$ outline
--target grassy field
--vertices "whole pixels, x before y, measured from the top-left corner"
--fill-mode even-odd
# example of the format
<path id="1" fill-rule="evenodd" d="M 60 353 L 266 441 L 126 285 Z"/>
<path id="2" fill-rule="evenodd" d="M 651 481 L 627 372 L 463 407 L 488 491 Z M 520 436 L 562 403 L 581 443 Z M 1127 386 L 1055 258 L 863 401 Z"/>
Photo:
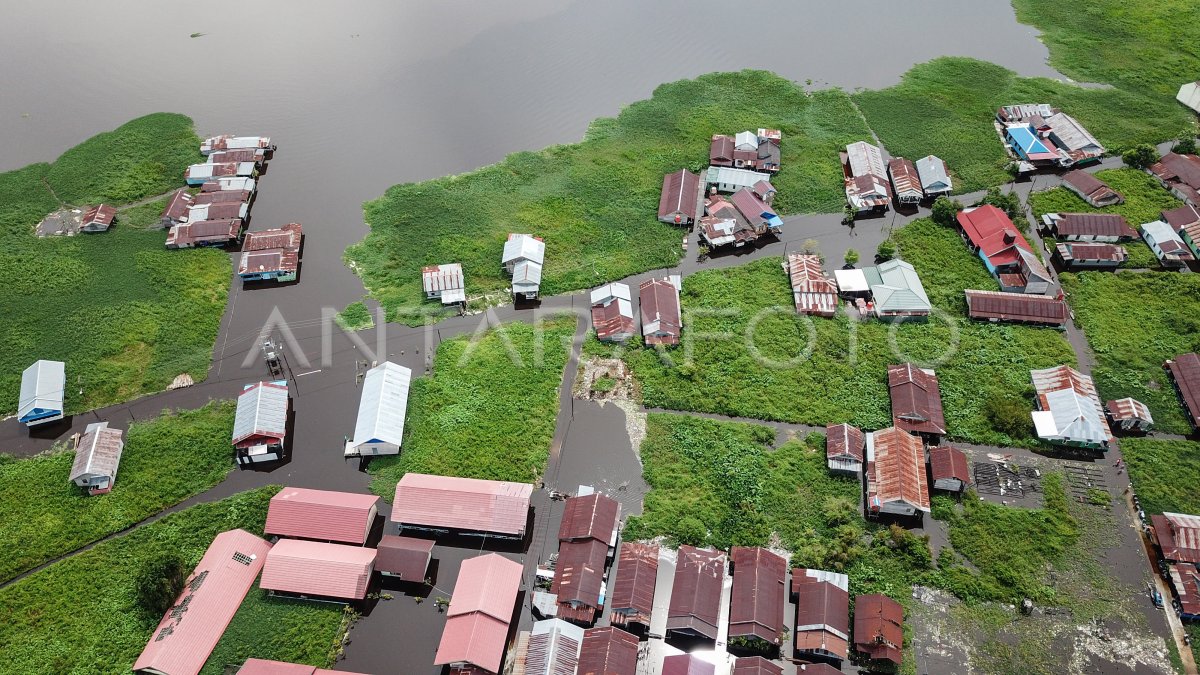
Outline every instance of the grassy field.
<path id="1" fill-rule="evenodd" d="M 842 314 L 833 319 L 808 319 L 794 315 L 790 288 L 777 258 L 766 258 L 735 268 L 701 272 L 684 278 L 685 346 L 670 353 L 670 364 L 652 350 L 633 348 L 624 355 L 642 386 L 642 395 L 647 406 L 811 424 L 850 422 L 871 430 L 890 424 L 890 405 L 886 383 L 886 365 L 910 360 L 936 364 L 950 437 L 984 444 L 1031 445 L 1029 369 L 1074 362 L 1074 356 L 1060 332 L 1049 329 L 968 322 L 963 316 L 963 288 L 995 288 L 995 283 L 952 230 L 920 220 L 901 229 L 897 238 L 904 256 L 914 264 L 945 318 L 895 325 L 871 321 L 855 323 Z M 1025 407 L 1011 425 L 992 419 L 990 410 L 1013 400 Z M 807 344 L 812 344 L 811 356 L 803 358 Z M 935 362 L 948 353 L 946 363 Z"/>
<path id="2" fill-rule="evenodd" d="M 191 570 L 217 533 L 239 527 L 261 535 L 269 498 L 279 489 L 268 487 L 240 494 L 222 501 L 194 506 L 51 566 L 0 591 L 0 610 L 7 619 L 0 627 L 0 643 L 5 655 L 0 661 L 0 673 L 19 675 L 71 673 L 128 673 L 160 618 L 147 616 L 137 604 L 133 586 L 142 563 L 156 555 L 173 552 L 181 555 Z M 263 626 L 282 625 L 286 618 L 283 612 L 263 622 Z M 81 601 L 80 594 L 88 593 L 87 601 Z"/>
<path id="3" fill-rule="evenodd" d="M 1135 231 L 1141 224 L 1160 219 L 1161 212 L 1181 206 L 1181 202 L 1160 186 L 1156 179 L 1142 171 L 1131 169 L 1111 169 L 1097 172 L 1096 176 L 1127 197 L 1123 204 L 1109 207 L 1099 208 L 1089 205 L 1074 193 L 1062 187 L 1032 193 L 1028 201 L 1038 221 L 1045 213 L 1114 213 L 1124 216 Z M 1139 238 L 1121 245 L 1127 249 L 1129 258 L 1121 266 L 1127 268 L 1159 268 L 1160 263 L 1148 246 Z"/>
<path id="4" fill-rule="evenodd" d="M 1126 438 L 1121 440 L 1122 453 L 1128 465 L 1129 473 L 1143 509 L 1148 513 L 1174 512 L 1192 514 L 1200 513 L 1200 495 L 1195 488 L 1200 480 L 1200 443 L 1188 441 L 1160 440 L 1141 438 Z"/>
<path id="5" fill-rule="evenodd" d="M 1011 181 L 1004 169 L 1009 160 L 994 129 L 993 122 L 996 108 L 1008 103 L 1045 102 L 1061 108 L 1084 124 L 1110 151 L 1142 142 L 1156 142 L 1180 136 L 1192 123 L 1185 110 L 1171 99 L 1118 89 L 1087 89 L 1042 78 L 1023 78 L 999 66 L 967 58 L 944 57 L 916 66 L 906 73 L 900 84 L 887 89 L 856 92 L 853 99 L 890 154 L 915 159 L 933 153 L 945 160 L 956 180 L 955 191 L 966 192 Z M 1179 82 L 1195 77 L 1191 74 Z"/>
<path id="6" fill-rule="evenodd" d="M 157 114 L 140 118 L 67 151 L 52 164 L 39 164 L 0 174 L 0 302 L 6 320 L 0 327 L 0 414 L 16 410 L 21 371 L 38 358 L 66 361 L 67 373 L 66 407 L 69 413 L 109 405 L 165 388 L 177 374 L 188 373 L 197 381 L 205 379 L 227 294 L 231 270 L 227 254 L 210 250 L 166 251 L 163 232 L 144 228 L 158 216 L 149 206 L 121 213 L 113 230 L 102 234 L 40 239 L 33 236 L 33 226 L 61 204 L 122 203 L 165 192 L 181 184 L 185 165 L 201 158 L 191 120 L 181 115 Z"/>
<path id="7" fill-rule="evenodd" d="M 432 376 L 413 380 L 402 452 L 399 456 L 373 459 L 369 469 L 374 477 L 370 488 L 378 495 L 391 499 L 397 482 L 407 471 L 508 481 L 534 482 L 545 468 L 558 410 L 558 393 L 575 328 L 574 318 L 553 318 L 536 327 L 519 322 L 486 331 L 477 342 L 468 337 L 447 340 L 438 347 Z"/>
<path id="8" fill-rule="evenodd" d="M 546 295 L 589 287 L 650 269 L 674 265 L 681 255 L 679 230 L 655 220 L 663 174 L 685 167 L 698 172 L 706 167 L 711 134 L 769 127 L 783 130 L 782 171 L 773 181 L 779 191 L 774 206 L 784 212 L 833 212 L 842 209 L 842 181 L 837 152 L 845 143 L 868 138 L 870 134 L 845 94 L 835 89 L 809 93 L 787 80 L 762 71 L 712 74 L 659 86 L 652 98 L 626 107 L 618 117 L 595 120 L 581 143 L 513 154 L 501 163 L 463 175 L 392 187 L 380 198 L 365 205 L 365 216 L 372 229 L 366 240 L 349 248 L 346 255 L 374 297 L 386 307 L 389 319 L 400 316 L 411 323 L 423 313 L 441 314 L 441 305 L 424 302 L 419 273 L 423 265 L 451 262 L 463 263 L 469 297 L 502 291 L 509 283 L 499 263 L 503 244 L 509 232 L 526 232 L 545 238 L 547 249 L 542 291 Z"/>
<path id="9" fill-rule="evenodd" d="M 1185 434 L 1190 432 L 1177 396 L 1162 366 L 1164 361 L 1179 354 L 1200 349 L 1200 280 L 1193 275 L 1172 273 L 1114 274 L 1099 272 L 1062 275 L 1063 285 L 1078 320 L 1098 361 L 1093 375 L 1103 401 L 1130 396 L 1149 406 L 1157 429 L 1173 434 Z"/>
<path id="10" fill-rule="evenodd" d="M 233 467 L 230 443 L 234 410 L 233 402 L 214 402 L 199 410 L 171 412 L 153 420 L 131 425 L 113 491 L 105 495 L 88 496 L 68 480 L 75 453 L 64 447 L 36 457 L 0 462 L 0 545 L 9 552 L 0 559 L 0 582 L 136 523 L 219 483 Z"/>
<path id="11" fill-rule="evenodd" d="M 248 658 L 259 658 L 324 667 L 333 664 L 341 647 L 341 638 L 345 633 L 352 616 L 346 605 L 276 597 L 270 597 L 266 591 L 256 587 L 251 589 L 201 671 L 201 675 L 225 675 L 229 666 L 239 666 Z"/>

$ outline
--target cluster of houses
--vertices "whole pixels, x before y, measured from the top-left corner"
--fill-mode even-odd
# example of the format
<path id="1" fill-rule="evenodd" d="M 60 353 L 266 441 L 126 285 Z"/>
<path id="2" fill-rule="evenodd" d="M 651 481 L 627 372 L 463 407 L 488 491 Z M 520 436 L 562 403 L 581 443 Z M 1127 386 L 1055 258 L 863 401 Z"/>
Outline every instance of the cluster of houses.
<path id="1" fill-rule="evenodd" d="M 501 261 L 506 273 L 511 276 L 511 292 L 515 302 L 531 302 L 539 299 L 545 252 L 545 244 L 542 238 L 523 233 L 510 233 L 503 246 Z M 460 263 L 448 263 L 422 267 L 422 285 L 427 300 L 439 300 L 443 306 L 454 306 L 465 307 L 466 302 L 464 273 Z"/>
<path id="2" fill-rule="evenodd" d="M 679 345 L 682 333 L 682 314 L 680 300 L 681 278 L 678 274 L 648 280 L 639 285 L 639 307 L 644 345 L 661 346 Z M 635 326 L 630 286 L 622 283 L 613 282 L 593 290 L 590 295 L 592 323 L 598 339 L 603 342 L 624 343 L 633 336 Z"/>
<path id="3" fill-rule="evenodd" d="M 1016 104 L 1004 106 L 998 109 L 995 118 L 996 129 L 1005 145 L 1006 151 L 1017 160 L 1018 170 L 1023 173 L 1045 168 L 1069 168 L 1099 161 L 1106 149 L 1076 120 L 1062 111 L 1047 104 Z"/>
<path id="4" fill-rule="evenodd" d="M 872 267 L 835 270 L 833 279 L 825 275 L 819 255 L 804 253 L 790 253 L 782 264 L 792 286 L 795 306 L 798 313 L 826 317 L 834 316 L 839 299 L 853 303 L 861 316 L 871 316 L 885 320 L 897 320 L 928 317 L 933 308 L 921 281 L 911 264 L 898 259 L 889 260 Z"/>
<path id="5" fill-rule="evenodd" d="M 840 155 L 847 201 L 854 214 L 888 211 L 894 200 L 897 205 L 913 207 L 923 201 L 950 194 L 953 187 L 945 161 L 931 154 L 914 162 L 900 157 L 885 161 L 880 147 L 864 141 L 848 144 Z"/>

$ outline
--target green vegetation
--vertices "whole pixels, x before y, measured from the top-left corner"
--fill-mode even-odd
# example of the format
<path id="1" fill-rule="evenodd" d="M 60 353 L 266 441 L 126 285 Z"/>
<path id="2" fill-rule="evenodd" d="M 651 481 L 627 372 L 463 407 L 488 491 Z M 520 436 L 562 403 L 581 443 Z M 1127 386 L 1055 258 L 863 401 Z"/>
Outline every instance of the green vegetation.
<path id="1" fill-rule="evenodd" d="M 1103 401 L 1131 396 L 1150 407 L 1157 429 L 1173 434 L 1185 434 L 1191 432 L 1174 389 L 1163 368 L 1163 363 L 1174 356 L 1200 349 L 1200 280 L 1189 274 L 1114 274 L 1097 272 L 1062 275 L 1063 286 L 1097 360 L 1093 375 Z"/>
<path id="2" fill-rule="evenodd" d="M 345 605 L 269 596 L 266 591 L 256 587 L 251 589 L 201 671 L 201 675 L 224 675 L 228 666 L 239 666 L 250 657 L 326 667 L 334 663 L 341 650 L 342 639 L 355 614 Z"/>
<path id="3" fill-rule="evenodd" d="M 1194 514 L 1200 512 L 1200 494 L 1196 489 L 1200 476 L 1200 443 L 1188 441 L 1158 440 L 1143 438 L 1126 438 L 1121 440 L 1122 454 L 1127 463 L 1130 476 L 1143 510 L 1147 513 L 1173 512 Z"/>
<path id="4" fill-rule="evenodd" d="M 343 329 L 352 331 L 363 330 L 373 328 L 375 324 L 373 315 L 363 301 L 357 301 L 350 304 L 337 315 L 336 321 Z"/>
<path id="5" fill-rule="evenodd" d="M 624 355 L 641 386 L 647 406 L 811 424 L 850 422 L 865 428 L 880 428 L 890 423 L 890 407 L 886 382 L 886 366 L 906 359 L 933 364 L 948 353 L 948 362 L 936 364 L 950 436 L 955 438 L 994 445 L 1030 445 L 1033 441 L 1004 432 L 988 418 L 988 401 L 996 398 L 1025 400 L 1024 426 L 1029 428 L 1029 369 L 1075 362 L 1072 351 L 1059 332 L 1049 329 L 970 322 L 964 318 L 963 288 L 996 289 L 995 283 L 953 230 L 922 220 L 907 225 L 895 234 L 904 258 L 915 265 L 935 306 L 947 313 L 926 321 L 895 325 L 876 321 L 853 322 L 844 315 L 831 319 L 797 317 L 792 307 L 791 291 L 778 258 L 765 258 L 737 268 L 698 272 L 683 279 L 684 347 L 663 357 L 653 350 L 632 348 Z"/>
<path id="6" fill-rule="evenodd" d="M 4 658 L 0 664 L 0 672 L 24 675 L 76 672 L 127 674 L 161 617 L 150 617 L 140 608 L 135 587 L 144 562 L 175 552 L 185 561 L 189 570 L 196 565 L 216 533 L 233 528 L 242 528 L 261 535 L 269 498 L 279 489 L 267 487 L 248 492 L 217 502 L 198 505 L 150 524 L 64 560 L 0 590 L 0 610 L 7 620 L 0 626 L 0 645 L 4 645 Z M 263 626 L 282 625 L 283 616 L 277 616 Z"/>
<path id="7" fill-rule="evenodd" d="M 166 412 L 155 420 L 134 423 L 129 429 L 113 491 L 105 495 L 89 496 L 67 480 L 75 454 L 63 446 L 33 458 L 0 462 L 0 545 L 8 552 L 0 558 L 0 582 L 129 526 L 220 483 L 232 467 L 230 443 L 234 409 L 233 402 L 215 402 L 195 411 Z"/>
<path id="8" fill-rule="evenodd" d="M 33 226 L 63 203 L 77 207 L 100 202 L 123 203 L 162 193 L 181 185 L 185 165 L 201 159 L 190 119 L 180 115 L 155 114 L 129 122 L 116 130 L 95 137 L 68 151 L 52 164 L 38 164 L 0 174 L 0 303 L 6 320 L 0 328 L 0 412 L 10 413 L 16 409 L 21 371 L 37 359 L 65 360 L 67 372 L 66 408 L 72 412 L 104 406 L 165 388 L 178 374 L 189 373 L 196 382 L 205 379 L 227 294 L 231 271 L 228 255 L 214 250 L 166 251 L 162 232 L 145 229 L 152 207 L 139 207 L 119 214 L 117 223 L 108 233 L 40 239 L 33 236 Z"/>
<path id="9" fill-rule="evenodd" d="M 1144 169 L 1150 166 L 1159 160 L 1160 156 L 1155 146 L 1148 143 L 1141 143 L 1124 151 L 1121 155 L 1122 161 L 1127 165 L 1135 169 Z"/>
<path id="10" fill-rule="evenodd" d="M 137 606 L 150 620 L 161 616 L 171 607 L 183 588 L 189 572 L 184 561 L 177 551 L 164 551 L 142 561 L 140 571 L 134 581 Z"/>
<path id="11" fill-rule="evenodd" d="M 346 254 L 374 297 L 387 309 L 388 318 L 419 322 L 420 313 L 441 313 L 441 308 L 424 302 L 419 273 L 423 265 L 455 261 L 463 264 L 469 296 L 498 293 L 510 284 L 499 264 L 503 244 L 509 232 L 527 232 L 544 238 L 548 248 L 541 292 L 547 295 L 588 287 L 650 269 L 675 265 L 680 256 L 678 229 L 655 220 L 663 175 L 683 168 L 701 172 L 706 166 L 711 135 L 765 126 L 782 130 L 782 171 L 771 180 L 779 190 L 774 206 L 785 213 L 837 211 L 843 203 L 843 183 L 837 153 L 846 143 L 870 137 L 869 132 L 845 93 L 834 89 L 809 93 L 790 81 L 760 70 L 735 73 L 717 73 L 659 86 L 651 99 L 630 105 L 616 117 L 595 120 L 581 143 L 513 154 L 501 163 L 463 175 L 391 187 L 384 196 L 365 205 L 366 219 L 372 229 L 366 240 L 349 248 Z"/>
<path id="12" fill-rule="evenodd" d="M 1118 89 L 1087 89 L 1042 78 L 1022 78 L 1000 66 L 967 58 L 944 57 L 913 67 L 899 84 L 888 89 L 860 91 L 852 96 L 869 124 L 892 155 L 917 158 L 933 153 L 945 160 L 956 178 L 955 191 L 966 192 L 1009 182 L 1011 178 L 1004 168 L 1010 161 L 993 126 L 995 111 L 1002 105 L 1019 102 L 1046 102 L 1061 108 L 1081 122 L 1108 148 L 1117 149 L 1144 142 L 1155 142 L 1181 136 L 1192 124 L 1185 110 L 1171 98 Z M 1097 23 L 1106 23 L 1087 8 L 1077 7 L 1075 15 Z M 1125 46 L 1121 43 L 1111 43 L 1111 52 Z M 1194 74 L 1181 77 L 1180 82 L 1193 78 Z M 1082 0 L 1064 4 L 1083 5 Z"/>
<path id="13" fill-rule="evenodd" d="M 413 380 L 401 455 L 371 460 L 370 470 L 374 477 L 371 488 L 377 495 L 392 498 L 397 481 L 408 472 L 527 482 L 534 482 L 545 468 L 558 410 L 558 394 L 576 325 L 575 318 L 553 318 L 535 326 L 522 323 L 505 324 L 475 336 L 447 340 L 438 347 L 432 376 Z"/>

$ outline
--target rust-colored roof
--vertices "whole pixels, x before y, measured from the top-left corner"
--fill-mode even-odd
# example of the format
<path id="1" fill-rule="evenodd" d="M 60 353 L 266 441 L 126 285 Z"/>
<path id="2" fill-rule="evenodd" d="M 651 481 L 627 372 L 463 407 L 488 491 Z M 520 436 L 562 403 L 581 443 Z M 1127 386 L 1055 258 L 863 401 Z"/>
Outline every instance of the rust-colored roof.
<path id="1" fill-rule="evenodd" d="M 924 194 L 915 165 L 909 160 L 902 158 L 893 158 L 888 163 L 888 171 L 897 197 L 915 194 L 920 198 Z"/>
<path id="2" fill-rule="evenodd" d="M 308 596 L 320 596 L 344 599 L 361 599 L 365 597 L 377 552 L 372 548 L 293 539 L 282 539 L 268 552 L 259 587 L 269 590 Z"/>
<path id="3" fill-rule="evenodd" d="M 1090 261 L 1095 260 L 1100 261 L 1123 262 L 1127 257 L 1127 251 L 1123 246 L 1112 244 L 1068 241 L 1056 243 L 1056 250 L 1059 256 L 1066 262 L 1072 262 L 1077 260 Z"/>
<path id="4" fill-rule="evenodd" d="M 191 205 L 198 206 L 226 203 L 239 203 L 248 202 L 253 194 L 249 191 L 245 190 L 222 190 L 210 192 L 202 192 L 196 195 L 192 198 Z"/>
<path id="5" fill-rule="evenodd" d="M 970 318 L 1062 326 L 1066 323 L 1068 316 L 1067 307 L 1064 301 L 1049 296 L 976 290 L 964 290 Z"/>
<path id="6" fill-rule="evenodd" d="M 238 670 L 236 675 L 365 675 L 346 671 L 337 671 L 306 665 L 252 658 L 246 660 L 242 667 Z"/>
<path id="7" fill-rule="evenodd" d="M 1200 563 L 1200 516 L 1174 513 L 1159 514 L 1151 515 L 1151 521 L 1153 537 L 1160 548 L 1164 559 L 1170 561 Z"/>
<path id="8" fill-rule="evenodd" d="M 798 313 L 825 316 L 834 316 L 838 304 L 836 283 L 824 274 L 819 256 L 799 253 L 790 253 L 787 258 L 785 266 L 790 278 L 796 309 Z"/>
<path id="9" fill-rule="evenodd" d="M 223 150 L 214 152 L 209 155 L 208 163 L 223 163 L 262 162 L 265 156 L 265 149 L 236 149 L 234 150 Z"/>
<path id="10" fill-rule="evenodd" d="M 494 673 L 499 672 L 505 649 L 510 622 L 521 583 L 522 564 L 494 553 L 463 560 L 447 611 L 448 617 L 434 660 L 434 665 L 468 663 Z"/>
<path id="11" fill-rule="evenodd" d="M 285 487 L 270 500 L 264 533 L 273 535 L 357 544 L 364 544 L 377 512 L 378 497 L 374 495 L 289 487 Z"/>
<path id="12" fill-rule="evenodd" d="M 577 675 L 635 675 L 638 658 L 639 640 L 636 636 L 615 627 L 590 628 L 585 632 L 580 654 Z"/>
<path id="13" fill-rule="evenodd" d="M 677 654 L 664 657 L 661 675 L 715 675 L 715 665 L 690 654 Z"/>
<path id="14" fill-rule="evenodd" d="M 739 547 L 732 548 L 733 578 L 728 631 L 729 637 L 756 637 L 770 644 L 778 644 L 782 634 L 786 570 L 788 561 L 763 547 Z"/>
<path id="15" fill-rule="evenodd" d="M 950 447 L 943 446 L 930 448 L 929 453 L 929 461 L 932 477 L 934 481 L 945 479 L 957 479 L 966 484 L 970 484 L 970 476 L 969 465 L 966 455 L 961 450 Z"/>
<path id="16" fill-rule="evenodd" d="M 839 659 L 846 659 L 848 652 L 848 642 L 850 638 L 848 580 L 845 574 L 797 568 L 792 571 L 791 592 L 795 599 L 796 610 L 795 623 L 795 650 L 802 652 L 815 652 L 828 654 Z"/>
<path id="17" fill-rule="evenodd" d="M 862 431 L 855 427 L 848 424 L 832 424 L 826 426 L 826 449 L 827 459 L 848 459 L 862 462 L 864 457 L 865 437 Z"/>
<path id="18" fill-rule="evenodd" d="M 623 314 L 622 309 L 623 301 L 614 300 L 607 305 L 594 305 L 591 309 L 592 322 L 596 332 L 597 339 L 602 340 L 609 339 L 619 335 L 632 335 L 636 327 L 634 318 L 631 314 Z"/>
<path id="19" fill-rule="evenodd" d="M 1179 394 L 1194 429 L 1200 425 L 1200 356 L 1196 353 L 1186 353 L 1169 360 L 1165 364 Z"/>
<path id="20" fill-rule="evenodd" d="M 234 529 L 217 535 L 186 582 L 182 592 L 151 634 L 151 638 L 133 666 L 134 671 L 152 671 L 174 675 L 196 675 L 201 669 L 263 567 L 271 547 L 269 543 L 241 529 Z"/>
<path id="21" fill-rule="evenodd" d="M 867 483 L 867 505 L 870 510 L 877 511 L 886 503 L 902 502 L 922 511 L 930 511 L 930 505 L 923 447 L 921 439 L 897 427 L 891 427 L 872 433 L 874 457 L 868 456 Z"/>
<path id="22" fill-rule="evenodd" d="M 477 532 L 492 532 L 523 537 L 528 517 L 532 484 L 408 473 L 397 484 L 391 516 L 392 522 L 420 527 L 454 529 Z"/>
<path id="23" fill-rule="evenodd" d="M 700 180 L 699 176 L 685 169 L 664 176 L 658 212 L 659 219 L 670 218 L 678 214 L 685 220 L 695 220 L 700 187 Z"/>
<path id="24" fill-rule="evenodd" d="M 1141 402 L 1129 397 L 1106 402 L 1105 408 L 1112 419 L 1119 420 L 1144 420 L 1148 422 L 1152 422 L 1152 416 L 1147 406 Z"/>
<path id="25" fill-rule="evenodd" d="M 613 535 L 620 517 L 620 504 L 615 500 L 598 492 L 589 495 L 569 498 L 565 501 L 563 517 L 560 526 L 559 541 L 581 540 L 590 538 L 599 540 L 607 544 L 613 541 Z"/>
<path id="26" fill-rule="evenodd" d="M 639 288 L 640 294 L 640 313 L 646 345 L 678 345 L 682 327 L 681 311 L 678 288 L 668 279 L 655 278 L 642 283 Z M 655 324 L 658 330 L 646 334 Z"/>
<path id="27" fill-rule="evenodd" d="M 1183 229 L 1190 225 L 1200 224 L 1200 213 L 1197 212 L 1196 208 L 1187 204 L 1185 204 L 1177 208 L 1160 212 L 1163 220 L 1169 224 L 1173 229 L 1178 230 Z"/>
<path id="28" fill-rule="evenodd" d="M 856 650 L 865 654 L 874 659 L 890 660 L 899 665 L 902 659 L 901 651 L 903 644 L 903 608 L 898 602 L 884 595 L 879 594 L 859 595 L 855 600 L 854 619 L 854 645 Z"/>
<path id="29" fill-rule="evenodd" d="M 608 547 L 607 543 L 596 539 L 585 539 L 576 541 L 568 541 L 560 543 L 555 575 L 551 587 L 551 592 L 557 595 L 558 603 L 576 607 L 583 606 L 594 610 L 600 608 L 600 596 Z"/>
<path id="30" fill-rule="evenodd" d="M 1178 598 L 1182 614 L 1193 616 L 1200 615 L 1200 572 L 1194 564 L 1188 563 L 1169 564 L 1168 570 L 1175 593 Z"/>
<path id="31" fill-rule="evenodd" d="M 679 550 L 668 613 L 666 630 L 692 631 L 709 639 L 716 640 L 726 561 L 726 555 L 722 552 L 683 545 Z"/>
<path id="32" fill-rule="evenodd" d="M 752 657 L 741 657 L 736 659 L 731 675 L 782 675 L 783 669 L 779 666 L 771 662 L 760 656 L 754 656 Z"/>
<path id="33" fill-rule="evenodd" d="M 1055 229 L 1060 236 L 1106 236 L 1128 238 L 1133 238 L 1137 236 L 1124 217 L 1118 214 L 1076 213 L 1062 213 L 1060 218 L 1055 221 Z"/>
<path id="34" fill-rule="evenodd" d="M 179 189 L 172 195 L 162 213 L 162 218 L 177 221 L 181 220 L 187 215 L 188 207 L 194 203 L 194 199 L 190 193 L 185 189 Z"/>
<path id="35" fill-rule="evenodd" d="M 107 226 L 111 225 L 116 215 L 117 211 L 115 207 L 104 204 L 99 204 L 88 208 L 84 211 L 81 223 L 85 226 L 93 223 Z"/>
<path id="36" fill-rule="evenodd" d="M 710 164 L 716 166 L 732 166 L 734 155 L 734 139 L 732 136 L 719 134 L 713 136 L 710 145 Z"/>
<path id="37" fill-rule="evenodd" d="M 1063 182 L 1070 187 L 1074 187 L 1078 193 L 1095 202 L 1101 203 L 1113 200 L 1117 203 L 1124 201 L 1124 196 L 1090 173 L 1077 169 L 1068 172 L 1062 178 Z"/>
<path id="38" fill-rule="evenodd" d="M 1031 371 L 1031 377 L 1037 396 L 1039 410 L 1053 413 L 1059 432 L 1067 437 L 1100 442 L 1113 441 L 1113 436 L 1092 378 L 1066 365 Z M 1074 396 L 1065 397 L 1058 393 L 1069 390 Z"/>
<path id="39" fill-rule="evenodd" d="M 167 236 L 166 243 L 167 248 L 182 248 L 202 244 L 210 243 L 223 245 L 237 240 L 243 223 L 240 219 L 226 219 L 191 222 L 174 225 Z"/>
<path id="40" fill-rule="evenodd" d="M 630 620 L 637 620 L 648 624 L 653 608 L 653 602 L 657 579 L 659 549 L 657 545 L 634 542 L 623 542 L 620 548 L 616 574 L 610 592 L 611 598 L 609 604 L 610 610 L 631 614 Z"/>
<path id="41" fill-rule="evenodd" d="M 239 275 L 266 272 L 295 272 L 299 265 L 299 254 L 302 238 L 302 226 L 298 223 L 289 223 L 281 228 L 247 233 L 242 249 L 238 270 Z"/>
<path id="42" fill-rule="evenodd" d="M 1160 161 L 1150 166 L 1149 170 L 1155 175 L 1164 181 L 1181 183 L 1196 190 L 1200 190 L 1200 157 L 1193 155 L 1185 155 L 1169 152 L 1162 156 Z"/>
<path id="43" fill-rule="evenodd" d="M 434 544 L 434 540 L 392 535 L 383 535 L 377 547 L 376 569 L 381 572 L 386 572 L 405 581 L 421 582 L 425 580 Z"/>
<path id="44" fill-rule="evenodd" d="M 946 430 L 939 384 L 936 374 L 932 370 L 926 371 L 911 363 L 889 365 L 888 370 L 889 391 L 894 425 L 913 433 L 945 434 Z"/>

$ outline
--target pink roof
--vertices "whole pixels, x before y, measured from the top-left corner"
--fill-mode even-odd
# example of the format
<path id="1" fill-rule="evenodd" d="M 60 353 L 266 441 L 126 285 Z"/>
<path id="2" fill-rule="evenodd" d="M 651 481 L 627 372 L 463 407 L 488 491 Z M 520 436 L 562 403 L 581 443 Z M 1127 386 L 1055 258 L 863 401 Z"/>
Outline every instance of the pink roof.
<path id="1" fill-rule="evenodd" d="M 319 542 L 285 539 L 279 541 L 267 556 L 260 582 L 260 588 L 289 593 L 347 599 L 361 599 L 365 596 L 377 553 L 375 549 Z"/>
<path id="2" fill-rule="evenodd" d="M 240 528 L 217 534 L 189 579 L 183 591 L 155 629 L 150 640 L 133 666 L 133 671 L 152 670 L 170 675 L 196 675 L 201 669 L 262 568 L 272 545 Z"/>
<path id="3" fill-rule="evenodd" d="M 237 675 L 365 675 L 346 671 L 337 671 L 306 665 L 252 658 L 246 660 L 241 668 L 237 671 Z"/>
<path id="4" fill-rule="evenodd" d="M 372 495 L 287 487 L 275 495 L 270 501 L 264 533 L 282 536 L 360 544 L 364 543 L 374 520 L 377 509 L 378 497 Z"/>
<path id="5" fill-rule="evenodd" d="M 513 613 L 522 575 L 522 565 L 497 554 L 492 553 L 463 560 L 447 612 L 448 617 L 434 661 L 435 665 L 467 663 L 495 672 L 499 672 L 507 640 L 509 622 Z"/>
<path id="6" fill-rule="evenodd" d="M 532 484 L 486 480 L 408 473 L 397 484 L 391 520 L 402 525 L 493 532 L 523 537 L 527 523 Z"/>

